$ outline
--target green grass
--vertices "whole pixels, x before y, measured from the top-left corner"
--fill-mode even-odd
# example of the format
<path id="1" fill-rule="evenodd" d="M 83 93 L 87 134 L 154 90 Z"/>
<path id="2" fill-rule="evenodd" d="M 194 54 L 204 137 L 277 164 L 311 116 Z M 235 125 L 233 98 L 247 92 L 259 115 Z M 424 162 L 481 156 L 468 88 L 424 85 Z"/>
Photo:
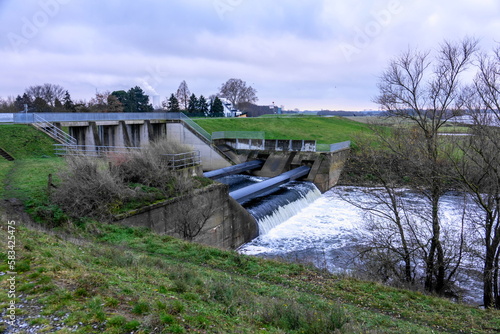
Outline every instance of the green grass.
<path id="1" fill-rule="evenodd" d="M 195 122 L 210 133 L 218 131 L 264 131 L 266 139 L 300 139 L 315 140 L 320 144 L 330 144 L 350 140 L 354 140 L 359 136 L 368 135 L 373 134 L 368 125 L 340 117 L 297 116 L 293 117 L 285 116 L 274 116 L 276 117 L 242 118 L 234 118 L 196 119 Z"/>
<path id="2" fill-rule="evenodd" d="M 20 228 L 16 232 L 17 261 L 21 264 L 16 284 L 22 291 L 24 298 L 43 305 L 42 320 L 28 310 L 23 316 L 27 322 L 43 325 L 48 332 L 53 325 L 50 319 L 55 316 L 69 314 L 62 322 L 65 329 L 78 325 L 77 333 L 125 333 L 136 330 L 140 333 L 155 332 L 250 333 L 329 333 L 340 327 L 340 333 L 494 333 L 500 330 L 500 311 L 482 310 L 414 292 L 386 287 L 380 284 L 327 274 L 302 265 L 265 260 L 185 242 L 166 236 L 156 235 L 146 230 L 94 223 L 87 227 L 88 232 L 74 231 L 71 241 L 66 237 Z M 6 275 L 0 277 L 0 300 L 7 301 Z M 3 228 L 0 247 L 6 249 L 6 234 Z M 1 257 L 0 271 L 6 271 L 5 253 Z"/>
<path id="3" fill-rule="evenodd" d="M 0 124 L 0 147 L 9 153 L 16 159 L 37 158 L 45 156 L 52 157 L 54 156 L 54 149 L 52 145 L 56 143 L 55 141 L 40 131 L 28 125 L 14 124 Z"/>
<path id="4" fill-rule="evenodd" d="M 4 197 L 14 197 L 24 201 L 34 200 L 41 201 L 45 200 L 49 174 L 53 174 L 53 179 L 55 182 L 57 172 L 65 167 L 65 160 L 58 157 L 51 158 L 29 159 L 16 160 L 12 162 L 4 163 L 0 163 L 0 175 L 4 175 L 3 179 L 4 188 L 3 186 Z"/>
<path id="5" fill-rule="evenodd" d="M 7 221 L 16 220 L 16 271 L 17 303 L 34 305 L 17 310 L 17 316 L 33 326 L 41 326 L 40 332 L 56 332 L 55 316 L 63 328 L 57 332 L 96 333 L 328 333 L 337 328 L 339 333 L 495 333 L 500 331 L 500 311 L 479 309 L 410 291 L 396 289 L 343 276 L 332 275 L 306 266 L 266 260 L 185 242 L 171 237 L 157 235 L 145 229 L 128 228 L 89 221 L 81 222 L 79 226 L 66 225 L 63 230 L 33 230 L 22 227 L 23 220 L 15 214 L 6 212 L 0 204 L 0 248 L 0 272 L 7 272 Z M 12 162 L 0 162 L 1 196 L 19 198 L 32 210 L 46 203 L 47 175 L 64 168 L 64 160 L 59 158 L 35 158 L 30 155 Z M 344 136 L 367 132 L 365 127 L 327 118 L 320 120 L 295 117 L 308 122 L 301 128 L 321 128 L 323 133 L 335 129 Z M 0 275 L 0 305 L 5 308 L 8 304 L 7 275 Z M 280 136 L 286 132 L 282 129 L 275 133 Z M 339 137 L 338 141 L 352 138 Z M 0 330 L 6 329 L 4 321 Z M 47 142 L 45 150 L 52 146 Z M 280 123 L 287 119 L 277 118 Z"/>

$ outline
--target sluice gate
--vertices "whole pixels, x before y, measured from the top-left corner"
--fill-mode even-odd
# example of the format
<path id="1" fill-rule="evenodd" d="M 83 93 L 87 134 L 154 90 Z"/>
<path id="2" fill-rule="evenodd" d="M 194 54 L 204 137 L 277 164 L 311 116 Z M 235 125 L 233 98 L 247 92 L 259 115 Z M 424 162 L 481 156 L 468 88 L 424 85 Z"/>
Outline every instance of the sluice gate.
<path id="1" fill-rule="evenodd" d="M 234 199 L 240 204 L 252 198 L 256 197 L 265 193 L 274 188 L 286 183 L 308 175 L 311 169 L 311 168 L 306 166 L 302 166 L 286 172 L 280 175 L 264 181 L 230 192 L 229 195 Z"/>

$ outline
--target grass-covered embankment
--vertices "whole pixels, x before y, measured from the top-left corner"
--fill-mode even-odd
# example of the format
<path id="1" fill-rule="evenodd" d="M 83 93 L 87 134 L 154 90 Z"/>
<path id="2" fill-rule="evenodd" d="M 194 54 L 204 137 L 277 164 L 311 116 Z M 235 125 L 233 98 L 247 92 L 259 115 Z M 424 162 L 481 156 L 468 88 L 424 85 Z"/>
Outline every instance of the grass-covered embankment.
<path id="1" fill-rule="evenodd" d="M 331 275 L 297 264 L 287 264 L 255 258 L 189 243 L 166 236 L 156 235 L 148 231 L 86 221 L 77 226 L 68 223 L 50 231 L 21 227 L 26 222 L 15 213 L 0 207 L 1 220 L 0 245 L 0 272 L 7 272 L 7 221 L 16 221 L 16 306 L 17 325 L 25 324 L 39 332 L 116 333 L 328 333 L 339 327 L 340 333 L 495 333 L 500 331 L 500 312 L 493 310 L 482 310 L 413 292 L 386 287 L 376 283 L 359 281 L 348 277 Z M 29 158 L 0 164 L 1 183 L 9 187 L 3 191 L 10 197 L 20 198 L 28 207 L 33 199 L 42 202 L 46 199 L 47 175 L 65 166 L 61 158 Z M 0 306 L 4 311 L 10 301 L 7 294 L 9 275 L 0 275 Z"/>
<path id="2" fill-rule="evenodd" d="M 379 284 L 319 272 L 297 264 L 287 264 L 255 258 L 184 242 L 170 237 L 155 235 L 148 231 L 108 225 L 92 224 L 87 227 L 88 233 L 82 233 L 78 239 L 55 236 L 51 234 L 18 227 L 16 234 L 17 244 L 17 304 L 23 307 L 18 310 L 17 319 L 50 332 L 59 328 L 61 334 L 72 328 L 78 333 L 127 333 L 133 331 L 140 333 L 154 332 L 177 333 L 191 332 L 206 333 L 328 333 L 337 327 L 341 333 L 494 333 L 500 330 L 500 312 L 491 310 L 481 310 L 413 292 L 385 287 Z M 2 287 L 0 297 L 5 307 L 7 280 L 5 275 L 0 278 Z M 1 247 L 6 248 L 6 231 L 3 223 Z M 6 271 L 6 256 L 3 252 L 0 271 Z"/>
<path id="3" fill-rule="evenodd" d="M 0 147 L 7 151 L 9 153 L 16 159 L 47 157 L 54 157 L 54 148 L 53 146 L 56 142 L 40 131 L 28 125 L 16 124 L 0 124 Z"/>
<path id="4" fill-rule="evenodd" d="M 368 125 L 340 117 L 297 116 L 277 116 L 273 117 L 245 118 L 210 118 L 196 119 L 195 122 L 210 133 L 218 131 L 264 131 L 266 139 L 280 139 L 315 140 L 320 144 L 329 144 L 356 139 L 359 136 L 368 136 L 373 134 Z"/>

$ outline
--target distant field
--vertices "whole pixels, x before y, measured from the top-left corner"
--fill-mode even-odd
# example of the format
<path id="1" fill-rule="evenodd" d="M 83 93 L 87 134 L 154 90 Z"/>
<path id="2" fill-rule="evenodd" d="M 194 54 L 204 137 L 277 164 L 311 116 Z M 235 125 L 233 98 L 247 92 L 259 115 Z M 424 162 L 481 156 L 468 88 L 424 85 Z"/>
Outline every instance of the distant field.
<path id="1" fill-rule="evenodd" d="M 274 117 L 244 118 L 234 118 L 196 119 L 194 121 L 210 133 L 218 131 L 264 131 L 266 139 L 302 139 L 315 140 L 321 144 L 328 144 L 350 140 L 354 140 L 359 136 L 373 134 L 368 125 L 341 117 L 296 116 L 295 117 L 283 116 L 278 116 Z"/>

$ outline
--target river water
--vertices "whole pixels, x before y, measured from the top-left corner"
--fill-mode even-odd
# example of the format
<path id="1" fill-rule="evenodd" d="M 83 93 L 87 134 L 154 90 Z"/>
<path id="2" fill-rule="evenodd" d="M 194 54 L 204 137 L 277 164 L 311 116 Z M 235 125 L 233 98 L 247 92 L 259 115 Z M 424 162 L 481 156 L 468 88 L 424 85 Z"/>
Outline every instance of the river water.
<path id="1" fill-rule="evenodd" d="M 361 209 L 348 202 L 369 203 L 371 199 L 368 188 L 354 187 L 335 187 L 321 195 L 315 190 L 311 190 L 311 184 L 296 182 L 283 187 L 296 191 L 299 195 L 283 195 L 289 199 L 277 205 L 277 201 L 283 193 L 263 198 L 254 202 L 244 204 L 253 215 L 258 217 L 260 236 L 239 248 L 239 253 L 269 258 L 276 258 L 304 263 L 311 263 L 320 268 L 326 269 L 331 272 L 351 272 L 355 269 L 357 256 L 356 247 L 365 242 L 367 214 Z M 471 210 L 471 203 L 458 194 L 450 194 L 442 198 L 440 209 L 440 215 L 443 226 L 443 233 L 451 236 L 463 227 L 468 242 L 476 244 L 478 253 L 481 249 L 480 242 L 481 236 L 477 228 L 470 224 L 461 225 L 463 209 Z M 479 257 L 465 256 L 463 260 L 463 270 L 459 270 L 455 284 L 464 302 L 480 306 L 482 295 L 481 285 L 477 275 L 482 265 Z M 414 215 L 418 216 L 424 201 L 422 197 L 402 189 L 408 205 L 413 206 Z M 263 211 L 262 206 L 267 202 L 268 207 L 279 208 L 277 213 L 265 213 L 268 219 L 262 219 Z M 421 230 L 429 229 L 425 222 L 417 216 L 415 220 Z M 287 203 L 295 196 L 295 202 Z M 251 182 L 260 182 L 257 178 Z M 246 183 L 249 177 L 245 177 Z M 289 212 L 291 206 L 293 210 Z"/>

